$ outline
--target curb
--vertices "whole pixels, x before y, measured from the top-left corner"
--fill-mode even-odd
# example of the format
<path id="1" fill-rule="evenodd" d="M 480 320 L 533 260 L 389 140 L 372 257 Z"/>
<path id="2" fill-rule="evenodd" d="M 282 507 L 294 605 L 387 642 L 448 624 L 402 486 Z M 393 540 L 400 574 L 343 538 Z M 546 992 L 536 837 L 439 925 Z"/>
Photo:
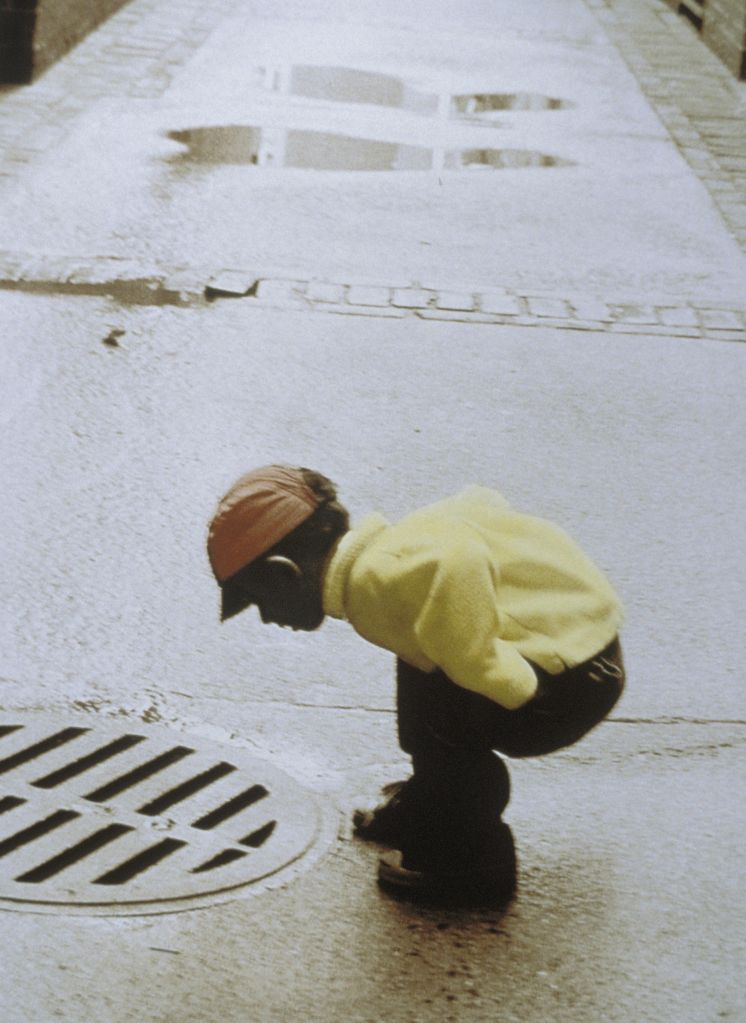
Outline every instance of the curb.
<path id="1" fill-rule="evenodd" d="M 590 296 L 534 294 L 496 287 L 470 290 L 424 286 L 416 282 L 385 283 L 304 279 L 233 268 L 222 268 L 146 265 L 118 257 L 37 257 L 0 251 L 0 288 L 41 294 L 100 295 L 128 305 L 167 305 L 186 306 L 226 299 L 245 299 L 250 307 L 296 309 L 343 315 L 396 318 L 413 317 L 428 321 L 552 327 L 557 329 L 729 341 L 746 341 L 746 305 L 678 303 L 633 304 Z"/>
<path id="2" fill-rule="evenodd" d="M 708 190 L 728 229 L 742 250 L 746 252 L 746 85 L 739 82 L 723 63 L 692 30 L 690 24 L 674 10 L 652 0 L 584 0 L 629 68 L 645 97 L 694 173 Z"/>

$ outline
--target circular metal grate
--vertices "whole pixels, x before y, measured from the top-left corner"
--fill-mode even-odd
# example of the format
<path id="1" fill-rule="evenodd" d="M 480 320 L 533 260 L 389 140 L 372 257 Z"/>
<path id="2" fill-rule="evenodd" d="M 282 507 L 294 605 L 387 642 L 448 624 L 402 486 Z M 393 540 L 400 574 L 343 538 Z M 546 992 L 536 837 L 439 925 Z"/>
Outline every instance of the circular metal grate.
<path id="1" fill-rule="evenodd" d="M 61 721 L 46 715 L 19 715 L 0 719 L 0 907 L 41 911 L 160 912 L 188 907 L 183 903 L 215 898 L 274 875 L 306 853 L 318 836 L 321 820 L 317 800 L 282 772 L 240 750 L 212 745 L 150 726 L 132 729 L 87 721 Z"/>

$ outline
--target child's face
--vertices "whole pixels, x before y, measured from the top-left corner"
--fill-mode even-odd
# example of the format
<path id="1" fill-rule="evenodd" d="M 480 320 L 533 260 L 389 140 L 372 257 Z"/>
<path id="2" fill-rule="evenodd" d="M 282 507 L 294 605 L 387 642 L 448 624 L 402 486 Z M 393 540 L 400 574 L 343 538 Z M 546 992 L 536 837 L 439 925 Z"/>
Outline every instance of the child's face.
<path id="1" fill-rule="evenodd" d="M 285 565 L 270 562 L 260 559 L 246 575 L 241 584 L 252 604 L 257 606 L 262 622 L 305 631 L 313 631 L 321 625 L 324 618 L 321 593 L 321 581 L 307 574 L 297 575 Z"/>

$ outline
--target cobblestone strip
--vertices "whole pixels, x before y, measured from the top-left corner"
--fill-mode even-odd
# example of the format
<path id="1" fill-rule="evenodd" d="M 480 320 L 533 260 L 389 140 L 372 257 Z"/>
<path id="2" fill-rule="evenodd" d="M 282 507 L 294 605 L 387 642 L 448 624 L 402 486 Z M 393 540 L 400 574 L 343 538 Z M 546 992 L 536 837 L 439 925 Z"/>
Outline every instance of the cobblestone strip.
<path id="1" fill-rule="evenodd" d="M 721 61 L 705 45 L 688 22 L 659 0 L 585 0 L 605 29 L 638 81 L 643 92 L 695 173 L 706 186 L 732 234 L 746 252 L 746 84 L 739 83 Z"/>
<path id="2" fill-rule="evenodd" d="M 149 265 L 117 257 L 72 257 L 35 256 L 0 251 L 0 288 L 50 294 L 106 295 L 125 303 L 190 305 L 222 299 L 246 299 L 256 308 L 293 308 L 341 315 L 396 318 L 412 317 L 433 321 L 551 327 L 571 330 L 746 342 L 746 296 L 742 304 L 713 303 L 705 304 L 663 302 L 655 304 L 623 303 L 585 295 L 560 296 L 524 293 L 497 287 L 469 291 L 423 287 L 418 283 L 344 282 L 265 275 L 248 269 Z"/>
<path id="3" fill-rule="evenodd" d="M 584 296 L 561 297 L 525 294 L 506 289 L 483 289 L 467 292 L 408 285 L 361 284 L 290 279 L 268 280 L 258 277 L 244 293 L 261 305 L 308 308 L 337 315 L 357 315 L 398 317 L 413 316 L 424 320 L 523 326 L 547 326 L 571 330 L 655 335 L 699 339 L 705 338 L 746 342 L 746 298 L 742 306 L 728 305 L 661 304 L 651 305 L 622 304 Z M 208 284 L 208 294 L 217 297 Z"/>
<path id="4" fill-rule="evenodd" d="M 65 136 L 73 120 L 94 102 L 108 97 L 153 98 L 160 96 L 169 85 L 174 74 L 226 16 L 242 5 L 243 0 L 132 0 L 115 13 L 41 76 L 34 84 L 21 87 L 0 86 L 0 180 L 15 177 L 29 163 Z"/>

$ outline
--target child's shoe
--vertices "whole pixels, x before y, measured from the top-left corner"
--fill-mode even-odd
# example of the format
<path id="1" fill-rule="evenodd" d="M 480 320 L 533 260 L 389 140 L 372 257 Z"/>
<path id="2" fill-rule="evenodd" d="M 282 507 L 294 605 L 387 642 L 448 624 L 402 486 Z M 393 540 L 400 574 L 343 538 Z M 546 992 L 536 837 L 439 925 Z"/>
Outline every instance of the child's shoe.
<path id="1" fill-rule="evenodd" d="M 405 851 L 395 849 L 382 855 L 379 861 L 378 880 L 380 885 L 391 892 L 405 898 L 450 901 L 472 905 L 506 905 L 515 893 L 517 870 L 515 850 L 512 833 L 509 826 L 500 821 L 490 835 L 481 837 L 477 843 L 465 843 L 451 850 L 450 855 L 443 847 L 430 851 Z"/>
<path id="2" fill-rule="evenodd" d="M 353 813 L 353 832 L 362 839 L 394 846 L 399 845 L 406 834 L 408 820 L 411 815 L 411 779 L 387 783 L 381 791 L 386 798 L 373 809 L 356 809 Z"/>

